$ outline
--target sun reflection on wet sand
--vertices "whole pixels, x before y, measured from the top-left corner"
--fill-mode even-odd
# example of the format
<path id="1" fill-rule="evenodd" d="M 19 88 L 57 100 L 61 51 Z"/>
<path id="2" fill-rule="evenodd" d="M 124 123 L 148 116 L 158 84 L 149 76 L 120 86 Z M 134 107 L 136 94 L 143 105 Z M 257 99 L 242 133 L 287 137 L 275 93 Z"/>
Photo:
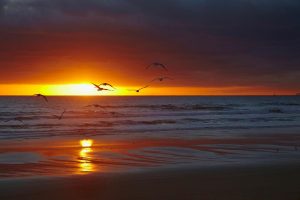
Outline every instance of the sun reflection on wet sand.
<path id="1" fill-rule="evenodd" d="M 91 154 L 93 151 L 91 147 L 93 143 L 93 141 L 91 140 L 81 140 L 80 143 L 82 147 L 82 148 L 79 153 L 79 167 L 80 173 L 84 173 L 93 172 L 94 170 L 94 166 L 91 160 L 92 157 Z"/>

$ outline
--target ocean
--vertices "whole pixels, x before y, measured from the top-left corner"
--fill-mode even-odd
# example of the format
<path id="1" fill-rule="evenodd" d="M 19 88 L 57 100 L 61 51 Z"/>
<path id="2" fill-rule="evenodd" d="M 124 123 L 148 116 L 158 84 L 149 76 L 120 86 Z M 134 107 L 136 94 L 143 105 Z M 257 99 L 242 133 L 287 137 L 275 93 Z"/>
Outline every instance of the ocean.
<path id="1" fill-rule="evenodd" d="M 300 144 L 300 96 L 192 96 L 152 97 L 148 96 L 128 97 L 114 97 L 101 96 L 97 97 L 48 97 L 48 102 L 38 97 L 0 97 L 0 176 L 5 177 L 29 175 L 49 175 L 49 168 L 53 174 L 65 174 L 77 172 L 95 172 L 120 169 L 137 169 L 151 167 L 169 167 L 194 164 L 204 166 L 211 166 L 229 163 L 248 164 L 268 161 L 293 161 L 300 158 L 298 148 Z M 88 158 L 80 155 L 81 147 L 76 147 L 80 140 L 86 138 L 94 140 L 93 151 L 87 150 Z M 82 169 L 81 163 L 87 164 L 86 169 Z M 36 164 L 39 170 L 32 170 Z M 60 120 L 58 117 L 65 111 Z"/>

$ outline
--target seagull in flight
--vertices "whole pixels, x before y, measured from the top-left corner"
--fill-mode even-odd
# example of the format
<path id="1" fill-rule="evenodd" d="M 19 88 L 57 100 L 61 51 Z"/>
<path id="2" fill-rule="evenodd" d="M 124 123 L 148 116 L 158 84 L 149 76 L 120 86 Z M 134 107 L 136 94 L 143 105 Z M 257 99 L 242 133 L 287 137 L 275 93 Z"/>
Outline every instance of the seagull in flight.
<path id="1" fill-rule="evenodd" d="M 143 89 L 147 88 L 148 87 L 150 86 L 148 85 L 146 86 L 145 86 L 136 90 L 128 90 L 130 91 L 134 91 L 138 93 L 139 92 Z"/>
<path id="2" fill-rule="evenodd" d="M 41 94 L 35 94 L 34 96 L 40 97 L 44 97 L 43 98 L 47 103 L 48 101 L 48 100 L 46 96 Z"/>
<path id="3" fill-rule="evenodd" d="M 66 112 L 65 108 L 64 111 L 60 114 L 62 115 L 57 116 L 59 115 L 52 115 L 55 117 L 59 120 L 61 120 L 62 119 L 65 112 Z"/>
<path id="4" fill-rule="evenodd" d="M 152 67 L 160 67 L 167 71 L 168 71 L 168 70 L 164 64 L 157 62 L 155 62 L 146 67 L 146 69 L 148 69 Z"/>
<path id="5" fill-rule="evenodd" d="M 114 89 L 117 89 L 110 84 L 105 82 L 100 84 L 98 85 L 101 86 L 108 86 Z"/>
<path id="6" fill-rule="evenodd" d="M 23 117 L 17 117 L 9 119 L 8 119 L 3 122 L 15 121 L 18 121 L 24 124 L 23 119 L 25 118 Z"/>
<path id="7" fill-rule="evenodd" d="M 150 83 L 156 81 L 162 81 L 166 79 L 174 80 L 172 78 L 168 77 L 158 77 L 156 78 L 151 81 L 150 82 Z"/>
<path id="8" fill-rule="evenodd" d="M 88 105 L 84 107 L 91 107 L 100 108 L 104 110 L 106 110 L 106 108 L 105 107 L 98 104 L 91 104 L 93 105 Z"/>
<path id="9" fill-rule="evenodd" d="M 103 91 L 104 90 L 108 91 L 112 91 L 112 90 L 100 87 L 99 85 L 92 83 L 97 89 L 99 91 Z"/>

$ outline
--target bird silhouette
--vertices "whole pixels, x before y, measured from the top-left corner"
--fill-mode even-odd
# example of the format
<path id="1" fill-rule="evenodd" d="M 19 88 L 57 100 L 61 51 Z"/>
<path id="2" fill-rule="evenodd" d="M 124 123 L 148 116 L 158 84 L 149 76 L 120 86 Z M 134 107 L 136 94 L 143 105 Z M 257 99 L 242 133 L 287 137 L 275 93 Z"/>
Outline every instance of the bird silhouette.
<path id="1" fill-rule="evenodd" d="M 96 84 L 92 83 L 97 89 L 99 91 L 104 91 L 104 90 L 108 91 L 112 91 L 112 90 L 105 88 L 103 88 Z"/>
<path id="2" fill-rule="evenodd" d="M 64 111 L 60 114 L 62 115 L 52 115 L 55 117 L 59 120 L 61 120 L 62 119 L 64 114 L 65 114 L 66 110 L 64 108 Z"/>
<path id="3" fill-rule="evenodd" d="M 160 67 L 167 71 L 168 71 L 167 67 L 163 64 L 158 62 L 153 62 L 153 63 L 147 66 L 146 69 L 148 69 L 152 67 Z"/>
<path id="4" fill-rule="evenodd" d="M 41 94 L 35 94 L 35 96 L 40 97 L 42 97 L 47 103 L 48 101 L 48 100 L 46 96 Z"/>
<path id="5" fill-rule="evenodd" d="M 108 83 L 104 82 L 104 83 L 99 84 L 99 86 L 108 86 L 114 89 L 117 89 L 115 87 Z"/>
<path id="6" fill-rule="evenodd" d="M 18 121 L 22 123 L 25 123 L 23 121 L 24 117 L 13 117 L 15 118 L 11 118 L 4 121 L 5 122 L 14 121 Z"/>
<path id="7" fill-rule="evenodd" d="M 88 105 L 84 107 L 91 107 L 100 108 L 104 110 L 106 110 L 106 108 L 105 107 L 98 104 L 90 104 L 92 105 Z"/>
<path id="8" fill-rule="evenodd" d="M 136 90 L 128 90 L 130 91 L 134 91 L 138 93 L 143 89 L 147 88 L 148 87 L 150 86 L 148 85 L 146 86 L 145 86 Z"/>
<path id="9" fill-rule="evenodd" d="M 168 77 L 158 77 L 154 79 L 149 82 L 150 83 L 156 81 L 162 81 L 166 79 L 174 80 L 172 78 Z"/>

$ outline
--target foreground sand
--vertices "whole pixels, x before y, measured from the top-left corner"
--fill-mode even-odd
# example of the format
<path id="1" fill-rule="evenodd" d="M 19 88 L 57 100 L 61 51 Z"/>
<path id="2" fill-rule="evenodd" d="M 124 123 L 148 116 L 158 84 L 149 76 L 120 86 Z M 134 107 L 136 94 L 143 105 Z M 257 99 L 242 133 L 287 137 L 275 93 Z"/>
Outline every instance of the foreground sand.
<path id="1" fill-rule="evenodd" d="M 58 200 L 63 199 L 84 200 L 105 199 L 109 200 L 120 199 L 139 199 L 143 200 L 152 199 L 183 199 L 212 200 L 216 199 L 241 200 L 298 200 L 300 199 L 300 165 L 287 165 L 273 166 L 230 167 L 204 168 L 166 169 L 151 171 L 124 173 L 100 174 L 95 174 L 79 176 L 52 178 L 34 178 L 0 180 L 0 200 L 18 200 L 53 199 Z"/>

